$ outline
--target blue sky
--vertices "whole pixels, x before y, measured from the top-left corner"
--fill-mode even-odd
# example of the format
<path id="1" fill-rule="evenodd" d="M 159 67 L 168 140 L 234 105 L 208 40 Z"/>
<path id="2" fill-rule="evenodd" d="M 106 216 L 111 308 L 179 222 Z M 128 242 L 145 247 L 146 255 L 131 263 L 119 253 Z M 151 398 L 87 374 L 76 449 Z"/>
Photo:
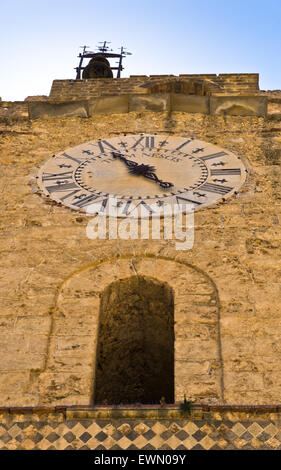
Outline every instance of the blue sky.
<path id="1" fill-rule="evenodd" d="M 112 48 L 116 49 L 123 45 L 134 54 L 126 59 L 123 77 L 131 75 L 202 73 L 260 73 L 260 89 L 281 89 L 281 0 L 106 0 L 0 0 L 1 27 L 0 56 L 1 65 L 0 84 L 0 95 L 3 100 L 22 100 L 29 95 L 44 94 L 48 96 L 53 79 L 75 78 L 75 68 L 78 60 L 79 46 L 86 44 L 93 50 L 98 42 L 105 40 L 111 41 Z"/>

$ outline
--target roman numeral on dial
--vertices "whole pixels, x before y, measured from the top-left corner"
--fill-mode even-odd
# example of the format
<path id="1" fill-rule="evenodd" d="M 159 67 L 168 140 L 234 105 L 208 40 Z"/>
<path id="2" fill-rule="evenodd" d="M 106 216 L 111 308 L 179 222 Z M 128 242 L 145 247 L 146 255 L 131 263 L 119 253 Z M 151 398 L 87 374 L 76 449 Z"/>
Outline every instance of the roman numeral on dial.
<path id="1" fill-rule="evenodd" d="M 211 192 L 224 195 L 225 194 L 226 194 L 232 190 L 233 190 L 233 187 L 231 187 L 223 186 L 211 183 L 206 183 L 204 184 L 197 189 L 199 189 L 203 191 Z"/>
<path id="2" fill-rule="evenodd" d="M 240 168 L 236 168 L 234 169 L 211 169 L 211 176 L 226 175 L 241 175 L 241 170 Z"/>
<path id="3" fill-rule="evenodd" d="M 193 141 L 190 139 L 188 139 L 175 149 L 175 151 L 179 151 L 180 150 L 185 146 L 189 144 L 189 143 Z"/>
<path id="4" fill-rule="evenodd" d="M 96 143 L 90 143 L 87 145 L 91 145 L 95 147 L 98 147 L 100 153 L 105 154 L 106 152 L 106 147 L 108 147 L 108 149 L 112 151 L 113 150 L 118 150 L 112 144 L 105 140 L 101 140 Z M 85 154 L 87 151 L 86 149 Z"/>
<path id="5" fill-rule="evenodd" d="M 58 192 L 63 192 L 75 189 L 78 191 L 80 190 L 78 188 L 77 190 L 77 185 L 74 183 L 63 183 L 59 182 L 55 185 L 50 186 L 46 186 L 46 188 L 49 193 Z"/>
<path id="6" fill-rule="evenodd" d="M 212 154 L 205 156 L 200 156 L 199 158 L 204 161 L 213 159 L 218 158 L 220 158 L 227 155 L 227 153 L 222 151 L 223 152 L 220 152 Z"/>
<path id="7" fill-rule="evenodd" d="M 70 191 L 76 189 L 78 190 L 76 185 L 72 180 L 72 172 L 65 172 L 61 173 L 44 173 L 42 177 L 42 181 L 49 181 L 55 183 L 55 184 L 48 186 L 46 186 L 46 190 L 50 193 L 59 192 Z"/>
<path id="8" fill-rule="evenodd" d="M 73 161 L 75 161 L 75 162 L 80 164 L 81 162 L 81 160 L 75 158 L 65 153 L 64 153 L 60 156 L 63 157 L 64 157 Z"/>
<path id="9" fill-rule="evenodd" d="M 70 172 L 56 173 L 44 173 L 42 177 L 42 181 L 57 180 L 59 181 L 60 180 L 72 179 L 72 171 L 68 171 Z"/>
<path id="10" fill-rule="evenodd" d="M 149 204 L 148 204 L 144 201 L 142 199 L 142 201 L 137 204 L 136 204 L 134 209 L 136 209 L 140 206 L 144 208 L 146 208 L 144 209 L 150 213 L 154 213 L 155 211 L 151 208 Z"/>
<path id="11" fill-rule="evenodd" d="M 132 149 L 135 149 L 142 143 L 143 146 L 147 149 L 151 150 L 155 145 L 155 138 L 153 135 L 152 137 L 148 136 L 142 136 L 141 138 L 137 140 L 137 141 L 132 147 Z"/>
<path id="12" fill-rule="evenodd" d="M 60 197 L 61 202 L 62 201 L 68 199 L 70 197 L 71 197 L 80 192 L 80 189 L 77 189 L 73 191 L 68 194 L 64 195 L 66 196 Z"/>
<path id="13" fill-rule="evenodd" d="M 108 202 L 108 198 L 104 198 L 106 199 L 103 199 L 100 210 L 102 212 L 104 212 L 106 208 Z"/>
<path id="14" fill-rule="evenodd" d="M 100 149 L 101 153 L 105 153 L 105 147 L 106 145 L 109 149 L 113 150 L 117 150 L 116 147 L 115 147 L 111 144 L 105 140 L 101 140 L 103 141 L 98 141 L 98 145 Z"/>
<path id="15" fill-rule="evenodd" d="M 122 214 L 123 214 L 127 215 L 129 212 L 129 210 L 133 202 L 132 198 L 130 199 L 127 201 L 126 200 L 126 204 L 122 212 Z"/>
<path id="16" fill-rule="evenodd" d="M 203 203 L 197 201 L 191 200 L 191 199 L 178 196 L 176 198 L 178 204 L 182 204 L 186 203 L 200 205 Z"/>
<path id="17" fill-rule="evenodd" d="M 72 205 L 79 208 L 82 208 L 88 205 L 97 199 L 101 198 L 100 197 L 99 195 L 85 195 L 85 196 L 78 199 L 78 197 L 76 202 L 72 202 Z"/>

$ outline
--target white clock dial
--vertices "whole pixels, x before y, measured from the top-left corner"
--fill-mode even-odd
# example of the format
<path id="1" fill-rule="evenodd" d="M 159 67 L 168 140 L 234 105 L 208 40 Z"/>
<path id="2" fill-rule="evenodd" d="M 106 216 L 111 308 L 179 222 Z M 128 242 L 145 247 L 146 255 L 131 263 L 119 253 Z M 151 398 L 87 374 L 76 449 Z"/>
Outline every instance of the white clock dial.
<path id="1" fill-rule="evenodd" d="M 208 143 L 186 137 L 137 134 L 139 135 L 125 135 L 86 143 L 67 150 L 48 160 L 41 169 L 38 176 L 38 184 L 45 194 L 57 201 L 73 209 L 84 211 L 92 204 L 100 205 L 103 211 L 110 195 L 118 198 L 118 204 L 124 215 L 141 203 L 148 208 L 158 206 L 160 213 L 165 205 L 177 207 L 183 204 L 190 204 L 195 208 L 205 207 L 230 197 L 240 189 L 246 178 L 246 169 L 240 158 L 232 153 Z"/>

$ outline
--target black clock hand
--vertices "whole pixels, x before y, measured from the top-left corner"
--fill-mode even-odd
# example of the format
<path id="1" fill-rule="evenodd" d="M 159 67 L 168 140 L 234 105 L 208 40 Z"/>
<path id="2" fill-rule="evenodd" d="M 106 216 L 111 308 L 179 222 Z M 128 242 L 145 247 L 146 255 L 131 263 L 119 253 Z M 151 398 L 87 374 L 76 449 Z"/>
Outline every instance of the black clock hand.
<path id="1" fill-rule="evenodd" d="M 150 169 L 146 171 L 146 172 L 143 176 L 149 179 L 151 179 L 159 183 L 160 186 L 166 189 L 174 186 L 173 184 L 169 182 L 165 182 L 159 179 L 156 174 L 152 171 L 153 167 L 150 167 Z M 131 173 L 135 173 L 135 171 L 133 170 L 129 172 Z M 147 165 L 142 165 L 145 166 L 149 166 Z M 142 166 L 141 164 L 140 166 Z"/>
<path id="2" fill-rule="evenodd" d="M 129 167 L 134 167 L 139 166 L 138 163 L 135 162 L 127 159 L 121 154 L 114 152 L 112 152 L 112 154 L 113 158 L 117 158 L 122 161 Z"/>
<path id="3" fill-rule="evenodd" d="M 155 168 L 152 166 L 143 164 L 139 164 L 133 161 L 127 159 L 122 155 L 118 153 L 112 152 L 113 159 L 114 158 L 118 158 L 122 161 L 129 167 L 129 171 L 131 174 L 140 175 L 152 180 L 156 181 L 162 187 L 166 189 L 174 186 L 173 184 L 169 182 L 165 182 L 159 179 L 155 173 L 154 174 Z"/>

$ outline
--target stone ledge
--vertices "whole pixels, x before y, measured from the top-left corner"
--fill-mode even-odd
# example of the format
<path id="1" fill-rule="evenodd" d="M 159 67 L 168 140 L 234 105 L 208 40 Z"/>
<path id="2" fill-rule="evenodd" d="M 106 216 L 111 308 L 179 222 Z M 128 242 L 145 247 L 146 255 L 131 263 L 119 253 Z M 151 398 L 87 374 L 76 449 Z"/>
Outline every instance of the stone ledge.
<path id="1" fill-rule="evenodd" d="M 183 94 L 173 93 L 171 95 L 171 110 L 178 112 L 196 113 L 205 114 L 210 114 L 209 103 L 210 98 L 206 96 L 187 95 Z"/>
<path id="2" fill-rule="evenodd" d="M 105 419 L 112 418 L 115 416 L 132 417 L 136 418 L 145 417 L 151 419 L 158 419 L 162 417 L 164 419 L 194 417 L 202 416 L 209 417 L 228 414 L 244 414 L 248 417 L 251 415 L 255 417 L 264 415 L 267 419 L 269 414 L 274 414 L 279 420 L 281 417 L 281 405 L 220 405 L 196 404 L 191 405 L 190 413 L 182 413 L 179 408 L 180 404 L 168 404 L 163 407 L 159 405 L 100 405 L 79 405 L 69 406 L 65 405 L 49 406 L 0 407 L 0 415 L 25 414 L 57 414 L 62 413 L 68 417 L 80 419 L 83 417 Z"/>
<path id="3" fill-rule="evenodd" d="M 54 117 L 88 117 L 88 101 L 87 100 L 83 101 L 67 101 L 63 102 L 47 101 L 31 101 L 27 102 L 28 106 L 29 118 L 32 119 Z"/>
<path id="4" fill-rule="evenodd" d="M 145 94 L 142 95 L 139 94 L 135 95 L 129 95 L 129 112 L 133 112 L 137 111 L 139 112 L 146 111 L 159 112 L 170 111 L 170 94 L 151 94 L 153 95 Z"/>
<path id="5" fill-rule="evenodd" d="M 88 116 L 91 116 L 95 114 L 120 114 L 129 112 L 129 100 L 128 95 L 113 95 L 111 96 L 105 96 L 95 99 L 88 101 Z"/>
<path id="6" fill-rule="evenodd" d="M 265 116 L 267 113 L 267 98 L 260 96 L 242 95 L 244 96 L 227 95 L 229 96 L 223 95 L 225 96 L 210 96 L 210 115 L 225 115 L 256 116 Z"/>
<path id="7" fill-rule="evenodd" d="M 267 115 L 267 97 L 254 95 L 242 96 L 234 95 L 210 96 L 205 96 L 187 95 L 179 93 L 170 93 L 166 94 L 147 94 L 107 95 L 93 99 L 76 101 L 71 101 L 59 102 L 51 100 L 47 102 L 46 101 L 28 102 L 29 118 L 32 119 L 54 117 L 90 117 L 97 114 L 119 114 L 131 112 L 143 112 L 147 111 L 158 112 L 176 112 L 193 113 L 217 115 L 262 116 Z"/>

